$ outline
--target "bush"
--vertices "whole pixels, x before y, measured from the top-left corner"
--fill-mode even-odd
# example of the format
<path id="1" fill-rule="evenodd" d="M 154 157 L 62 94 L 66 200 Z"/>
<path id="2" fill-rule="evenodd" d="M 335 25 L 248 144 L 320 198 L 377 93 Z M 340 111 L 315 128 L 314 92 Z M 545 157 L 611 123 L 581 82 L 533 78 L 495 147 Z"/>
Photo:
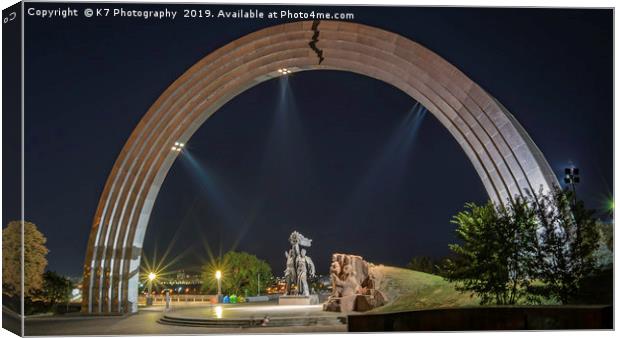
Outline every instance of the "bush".
<path id="1" fill-rule="evenodd" d="M 467 204 L 464 210 L 452 219 L 458 226 L 456 231 L 463 244 L 453 244 L 449 246 L 456 255 L 456 259 L 449 261 L 445 268 L 447 279 L 456 283 L 458 291 L 472 291 L 479 296 L 482 304 L 492 303 L 497 304 L 535 303 L 552 300 L 567 304 L 582 294 L 588 281 L 599 273 L 600 249 L 608 246 L 600 239 L 602 232 L 593 217 L 594 211 L 587 209 L 583 202 L 575 200 L 572 192 L 556 188 L 547 193 L 540 192 L 527 198 L 515 198 L 506 202 L 506 206 L 497 206 L 490 202 L 482 206 Z"/>
<path id="2" fill-rule="evenodd" d="M 448 280 L 456 283 L 457 291 L 470 291 L 479 296 L 481 304 L 493 303 L 499 305 L 514 304 L 527 298 L 528 290 L 532 280 L 531 271 L 536 263 L 536 225 L 534 214 L 528 207 L 527 202 L 521 199 L 517 199 L 507 207 L 497 206 L 490 202 L 482 206 L 467 204 L 466 209 L 455 216 L 452 222 L 458 225 L 456 232 L 463 244 L 453 244 L 449 247 L 456 255 L 458 259 L 448 261 L 446 268 L 446 276 Z"/>

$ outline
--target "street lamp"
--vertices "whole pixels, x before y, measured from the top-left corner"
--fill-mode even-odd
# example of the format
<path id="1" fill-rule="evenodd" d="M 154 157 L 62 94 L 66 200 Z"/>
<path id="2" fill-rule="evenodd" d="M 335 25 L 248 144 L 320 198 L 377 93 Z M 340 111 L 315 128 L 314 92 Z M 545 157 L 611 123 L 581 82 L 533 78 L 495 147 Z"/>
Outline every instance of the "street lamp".
<path id="1" fill-rule="evenodd" d="M 148 289 L 147 302 L 147 306 L 149 306 L 153 304 L 152 293 L 152 285 L 157 276 L 154 272 L 150 272 L 147 277 L 148 279 Z"/>
<path id="2" fill-rule="evenodd" d="M 218 288 L 217 295 L 218 299 L 218 303 L 220 303 L 221 299 L 221 280 L 222 274 L 220 270 L 217 270 L 215 274 L 215 277 L 217 281 Z"/>
<path id="3" fill-rule="evenodd" d="M 565 168 L 565 172 L 564 183 L 567 184 L 571 185 L 573 192 L 574 205 L 576 205 L 576 192 L 575 185 L 580 182 L 579 169 L 575 167 L 570 167 L 572 168 Z"/>

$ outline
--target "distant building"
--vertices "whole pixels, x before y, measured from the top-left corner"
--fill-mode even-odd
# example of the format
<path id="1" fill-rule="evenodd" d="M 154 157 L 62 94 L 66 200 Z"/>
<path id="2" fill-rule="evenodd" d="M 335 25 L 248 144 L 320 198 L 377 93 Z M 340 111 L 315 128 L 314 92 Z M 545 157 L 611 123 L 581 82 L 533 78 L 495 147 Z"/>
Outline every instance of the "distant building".
<path id="1" fill-rule="evenodd" d="M 179 270 L 176 274 L 160 282 L 162 290 L 169 289 L 174 293 L 181 294 L 200 294 L 203 292 L 201 291 L 203 282 L 201 278 L 201 273 L 187 272 L 183 270 Z"/>
<path id="2" fill-rule="evenodd" d="M 319 291 L 331 289 L 331 285 L 330 276 L 318 275 L 311 278 L 310 284 L 312 289 L 317 292 Z M 267 294 L 284 294 L 286 290 L 286 281 L 285 277 L 275 277 L 273 284 L 266 288 Z M 296 286 L 293 286 L 292 290 L 294 291 L 296 290 Z"/>

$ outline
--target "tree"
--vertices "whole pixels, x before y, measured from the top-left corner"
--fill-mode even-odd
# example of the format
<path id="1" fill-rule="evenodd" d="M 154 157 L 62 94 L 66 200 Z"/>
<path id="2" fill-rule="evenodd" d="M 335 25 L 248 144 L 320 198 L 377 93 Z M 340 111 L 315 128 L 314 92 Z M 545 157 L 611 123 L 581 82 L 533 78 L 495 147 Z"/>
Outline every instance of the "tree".
<path id="1" fill-rule="evenodd" d="M 529 301 L 528 292 L 537 258 L 536 232 L 537 226 L 533 211 L 529 207 L 527 201 L 523 199 L 515 199 L 506 206 L 495 206 L 491 201 L 481 207 L 472 203 L 466 204 L 465 209 L 454 217 L 452 222 L 457 224 L 457 235 L 461 240 L 463 244 L 451 244 L 450 248 L 457 257 L 446 262 L 445 271 L 447 279 L 455 283 L 458 291 L 470 291 L 478 295 L 482 304 L 494 303 L 498 305 L 509 304 L 515 304 L 521 301 Z"/>
<path id="2" fill-rule="evenodd" d="M 558 299 L 564 304 L 568 303 L 572 297 L 576 296 L 584 279 L 595 271 L 597 263 L 596 251 L 600 244 L 600 232 L 594 218 L 594 211 L 587 209 L 582 201 L 576 201 L 572 192 L 558 187 L 545 194 L 541 192 L 531 198 L 540 228 L 539 269 L 539 277 L 544 283 L 547 294 Z"/>
<path id="3" fill-rule="evenodd" d="M 43 273 L 47 264 L 46 256 L 49 250 L 45 247 L 46 239 L 42 233 L 37 229 L 36 225 L 30 222 L 23 222 L 24 264 L 24 295 L 28 297 L 32 295 L 43 286 Z M 20 294 L 21 287 L 22 237 L 22 222 L 18 221 L 11 221 L 2 232 L 2 254 L 3 286 L 4 292 L 10 295 L 15 296 Z"/>
<path id="4" fill-rule="evenodd" d="M 613 222 L 604 222 L 599 220 L 598 222 L 597 220 L 597 226 L 599 230 L 601 243 L 604 244 L 609 251 L 613 252 L 614 248 L 613 247 L 613 238 L 614 226 Z"/>
<path id="5" fill-rule="evenodd" d="M 57 303 L 68 303 L 71 294 L 72 288 L 72 283 L 69 279 L 65 277 L 60 275 L 53 271 L 46 271 L 43 276 L 43 284 L 42 295 L 52 308 Z"/>
<path id="6" fill-rule="evenodd" d="M 242 252 L 229 251 L 222 257 L 211 262 L 204 267 L 202 275 L 203 283 L 203 290 L 210 293 L 215 293 L 217 289 L 217 281 L 214 276 L 217 270 L 223 271 L 221 281 L 223 293 L 241 295 L 256 295 L 260 287 L 260 292 L 264 293 L 267 286 L 269 286 L 273 277 L 271 269 L 268 263 L 248 253 Z"/>
<path id="7" fill-rule="evenodd" d="M 435 272 L 434 264 L 432 259 L 430 257 L 426 256 L 414 256 L 407 265 L 406 267 L 409 269 L 421 272 L 423 272 L 431 274 Z"/>

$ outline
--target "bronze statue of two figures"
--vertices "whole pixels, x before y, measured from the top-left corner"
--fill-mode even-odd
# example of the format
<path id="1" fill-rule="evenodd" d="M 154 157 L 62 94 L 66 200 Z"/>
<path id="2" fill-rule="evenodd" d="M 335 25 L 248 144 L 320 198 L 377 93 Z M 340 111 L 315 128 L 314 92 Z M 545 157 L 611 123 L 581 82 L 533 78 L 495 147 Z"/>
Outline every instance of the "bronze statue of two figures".
<path id="1" fill-rule="evenodd" d="M 316 275 L 315 267 L 310 257 L 306 255 L 306 251 L 303 247 L 310 247 L 312 240 L 303 236 L 303 235 L 296 231 L 294 231 L 289 238 L 291 248 L 285 252 L 286 260 L 285 278 L 286 282 L 286 288 L 285 295 L 292 295 L 309 296 L 311 292 L 308 283 L 308 277 L 312 277 Z"/>

